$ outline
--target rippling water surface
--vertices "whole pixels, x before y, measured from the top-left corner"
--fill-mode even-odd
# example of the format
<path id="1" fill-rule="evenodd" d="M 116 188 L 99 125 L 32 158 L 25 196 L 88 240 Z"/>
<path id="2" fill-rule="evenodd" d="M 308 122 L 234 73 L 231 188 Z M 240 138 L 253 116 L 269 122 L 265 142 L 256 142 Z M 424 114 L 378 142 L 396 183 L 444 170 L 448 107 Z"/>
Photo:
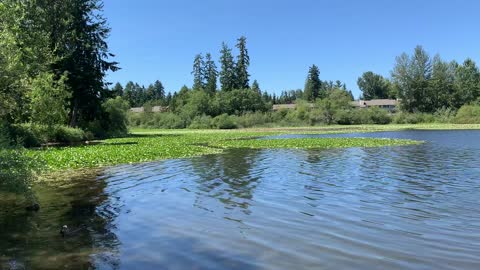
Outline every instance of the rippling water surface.
<path id="1" fill-rule="evenodd" d="M 40 186 L 36 188 L 42 208 L 37 214 L 27 213 L 16 205 L 0 208 L 0 269 L 186 269 L 480 269 L 480 131 L 406 131 L 363 134 L 345 134 L 337 136 L 408 138 L 427 141 L 421 145 L 394 147 L 317 150 L 232 150 L 223 154 L 109 168 L 56 187 Z M 71 234 L 63 239 L 58 233 L 63 223 L 71 227 Z M 289 135 L 285 137 L 300 137 L 308 135 Z"/>

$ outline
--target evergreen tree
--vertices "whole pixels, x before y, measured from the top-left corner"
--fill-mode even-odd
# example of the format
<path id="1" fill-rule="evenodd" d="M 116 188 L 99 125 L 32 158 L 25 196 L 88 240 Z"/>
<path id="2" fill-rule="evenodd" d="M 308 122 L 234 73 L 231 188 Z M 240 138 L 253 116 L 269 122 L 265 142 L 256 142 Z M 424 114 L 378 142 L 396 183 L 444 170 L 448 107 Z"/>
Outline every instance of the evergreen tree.
<path id="1" fill-rule="evenodd" d="M 44 3 L 50 19 L 49 30 L 51 38 L 52 50 L 59 60 L 52 66 L 58 75 L 67 72 L 68 76 L 66 83 L 71 90 L 70 121 L 70 126 L 85 126 L 89 122 L 101 116 L 101 102 L 106 95 L 105 90 L 104 78 L 108 70 L 114 71 L 118 69 L 117 62 L 109 61 L 109 57 L 113 56 L 109 51 L 106 40 L 109 34 L 110 30 L 102 14 L 103 4 L 98 0 L 67 0 L 63 1 L 48 0 L 37 3 Z"/>
<path id="2" fill-rule="evenodd" d="M 153 85 L 154 94 L 153 96 L 153 100 L 164 100 L 165 98 L 165 90 L 163 85 L 160 80 L 156 80 Z"/>
<path id="3" fill-rule="evenodd" d="M 237 57 L 236 68 L 235 70 L 236 74 L 235 79 L 236 77 L 236 89 L 245 89 L 249 88 L 249 77 L 248 68 L 250 64 L 250 59 L 248 55 L 248 51 L 246 47 L 246 38 L 247 37 L 243 36 L 237 40 L 236 48 L 237 47 L 239 51 L 239 55 Z"/>
<path id="4" fill-rule="evenodd" d="M 192 89 L 196 90 L 200 90 L 204 88 L 205 82 L 205 72 L 204 67 L 205 65 L 202 54 L 197 54 L 194 59 L 193 68 L 193 70 L 191 74 L 193 74 L 194 80 Z"/>
<path id="5" fill-rule="evenodd" d="M 221 70 L 219 75 L 220 77 L 221 91 L 230 91 L 234 89 L 236 85 L 235 70 L 235 65 L 231 50 L 226 43 L 222 43 L 222 48 L 220 52 L 221 54 L 220 60 L 221 66 Z"/>
<path id="6" fill-rule="evenodd" d="M 132 81 L 128 81 L 124 89 L 124 99 L 128 102 L 129 106 L 134 107 L 135 102 L 134 97 L 135 84 Z"/>
<path id="7" fill-rule="evenodd" d="M 261 92 L 261 90 L 257 81 L 258 80 L 254 80 L 252 84 L 252 85 L 251 89 L 260 94 Z"/>
<path id="8" fill-rule="evenodd" d="M 304 92 L 304 98 L 309 101 L 313 101 L 318 98 L 324 98 L 325 96 L 324 94 L 320 92 L 322 84 L 319 77 L 320 73 L 319 69 L 316 65 L 312 65 L 309 69 L 308 75 L 306 80 Z"/>
<path id="9" fill-rule="evenodd" d="M 206 83 L 205 87 L 205 91 L 211 95 L 212 95 L 216 92 L 217 88 L 217 78 L 218 74 L 216 65 L 214 61 L 213 61 L 210 53 L 206 53 L 205 69 L 204 67 L 205 73 L 205 79 Z"/>
<path id="10" fill-rule="evenodd" d="M 114 85 L 114 86 L 112 90 L 114 96 L 122 96 L 122 98 L 124 94 L 124 90 L 122 85 L 118 82 Z"/>

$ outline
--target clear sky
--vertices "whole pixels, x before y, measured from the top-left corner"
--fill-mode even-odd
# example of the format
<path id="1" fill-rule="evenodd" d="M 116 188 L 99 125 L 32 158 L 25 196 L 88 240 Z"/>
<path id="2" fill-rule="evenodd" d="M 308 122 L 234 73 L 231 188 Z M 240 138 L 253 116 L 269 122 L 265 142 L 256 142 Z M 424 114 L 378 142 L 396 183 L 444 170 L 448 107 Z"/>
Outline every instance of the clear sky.
<path id="1" fill-rule="evenodd" d="M 184 84 L 191 86 L 193 81 L 191 74 L 193 59 L 196 54 L 210 52 L 217 61 L 221 44 L 224 40 L 230 47 L 234 47 L 237 38 L 245 34 L 251 62 L 250 70 L 251 80 L 257 79 L 262 90 L 278 93 L 283 90 L 303 88 L 309 65 L 316 64 L 320 68 L 322 80 L 342 80 L 357 98 L 360 92 L 355 81 L 364 72 L 370 70 L 388 77 L 396 57 L 403 52 L 411 53 L 417 44 L 422 45 L 432 56 L 438 52 L 444 60 L 456 60 L 462 62 L 467 56 L 480 63 L 480 1 L 474 0 L 269 0 L 110 0 L 104 0 L 104 12 L 112 31 L 109 40 L 110 49 L 123 69 L 108 76 L 108 81 L 125 83 L 130 80 L 146 85 L 158 79 L 163 83 L 167 91 L 177 91 Z"/>

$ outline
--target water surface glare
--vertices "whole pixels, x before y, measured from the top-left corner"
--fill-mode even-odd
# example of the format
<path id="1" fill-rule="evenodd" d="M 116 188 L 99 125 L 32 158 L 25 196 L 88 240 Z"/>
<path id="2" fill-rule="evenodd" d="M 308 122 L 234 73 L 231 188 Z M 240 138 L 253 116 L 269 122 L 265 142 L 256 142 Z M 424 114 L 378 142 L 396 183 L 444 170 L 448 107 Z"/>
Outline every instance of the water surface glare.
<path id="1" fill-rule="evenodd" d="M 42 208 L 39 213 L 25 213 L 18 204 L 0 209 L 0 269 L 286 269 L 480 269 L 480 211 L 478 207 L 480 196 L 480 131 L 403 131 L 392 132 L 330 135 L 293 135 L 273 137 L 302 137 L 337 136 L 406 138 L 426 141 L 426 144 L 394 147 L 311 150 L 276 149 L 272 150 L 232 150 L 218 155 L 112 167 L 55 187 L 43 185 L 36 188 Z M 58 233 L 63 223 L 72 228 L 72 234 L 63 239 Z"/>

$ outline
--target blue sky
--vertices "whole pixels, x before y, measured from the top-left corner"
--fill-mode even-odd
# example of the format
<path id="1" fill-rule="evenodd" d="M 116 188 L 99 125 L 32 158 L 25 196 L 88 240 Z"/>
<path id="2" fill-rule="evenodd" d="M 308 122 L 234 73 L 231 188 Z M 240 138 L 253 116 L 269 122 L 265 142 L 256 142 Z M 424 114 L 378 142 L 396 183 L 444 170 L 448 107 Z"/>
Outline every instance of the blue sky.
<path id="1" fill-rule="evenodd" d="M 244 34 L 247 38 L 247 46 L 251 60 L 250 72 L 252 81 L 257 78 L 262 90 L 278 93 L 283 90 L 303 88 L 309 65 L 316 64 L 320 68 L 322 80 L 341 80 L 358 96 L 360 92 L 356 84 L 357 78 L 364 72 L 370 70 L 388 77 L 397 56 L 404 52 L 410 53 L 417 44 L 422 45 L 432 56 L 438 52 L 443 59 L 462 61 L 468 57 L 480 62 L 480 1 L 454 0 L 404 0 L 400 1 L 388 0 L 244 0 L 240 1 L 226 0 L 104 0 L 104 13 L 112 30 L 109 41 L 111 51 L 123 70 L 109 74 L 107 80 L 124 84 L 130 80 L 146 85 L 158 79 L 162 81 L 167 91 L 177 91 L 183 85 L 192 86 L 191 72 L 193 59 L 196 54 L 210 52 L 218 61 L 220 46 L 224 40 L 233 48 L 237 38 Z"/>

